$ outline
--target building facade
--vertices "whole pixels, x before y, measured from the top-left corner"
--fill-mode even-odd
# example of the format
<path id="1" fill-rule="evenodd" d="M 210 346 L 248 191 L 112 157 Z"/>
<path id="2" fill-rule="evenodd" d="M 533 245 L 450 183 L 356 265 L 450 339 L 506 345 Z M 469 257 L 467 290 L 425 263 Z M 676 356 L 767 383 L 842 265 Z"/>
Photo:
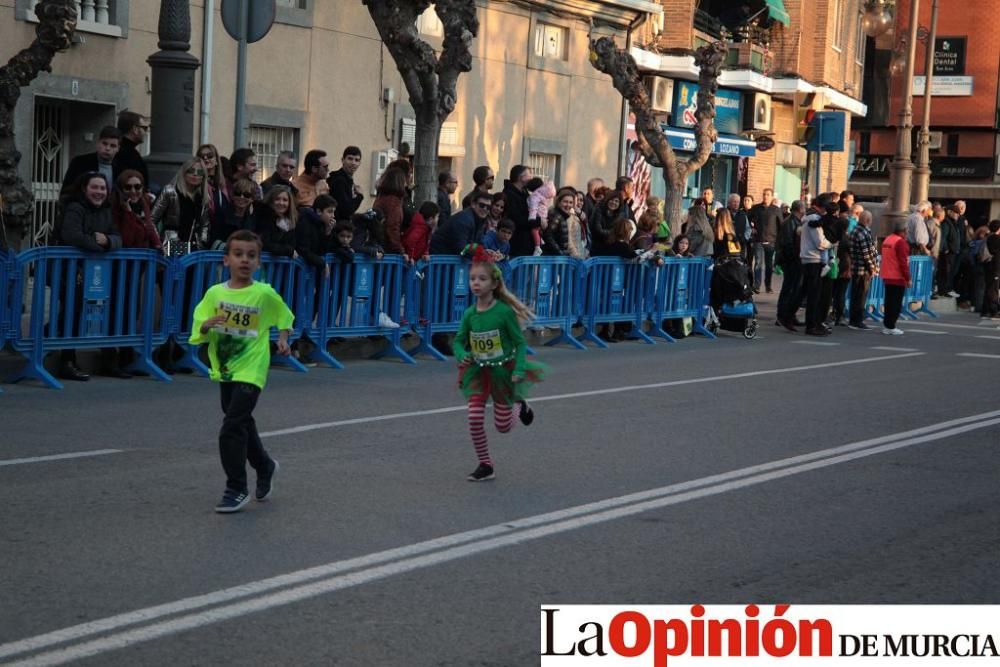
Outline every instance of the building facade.
<path id="1" fill-rule="evenodd" d="M 939 2 L 930 120 L 931 199 L 946 204 L 962 199 L 967 202 L 969 222 L 977 226 L 1000 216 L 1000 164 L 997 159 L 998 115 L 998 64 L 1000 57 L 1000 0 L 969 0 L 961 3 Z M 850 185 L 862 198 L 883 199 L 888 192 L 889 165 L 896 151 L 896 130 L 902 105 L 903 71 L 893 75 L 890 65 L 893 50 L 899 48 L 912 14 L 912 0 L 898 0 L 895 4 L 895 28 L 893 33 L 877 40 L 869 38 L 865 93 L 871 108 L 869 117 L 855 126 L 853 134 L 857 149 Z M 917 133 L 923 122 L 925 68 L 931 13 L 931 0 L 921 0 L 917 21 L 921 38 L 917 45 L 913 105 L 913 163 L 917 162 Z"/>
<path id="2" fill-rule="evenodd" d="M 660 6 L 644 0 L 565 0 L 529 1 L 478 0 L 480 32 L 473 45 L 473 69 L 458 79 L 458 106 L 441 131 L 440 168 L 456 172 L 461 194 L 471 189 L 471 172 L 476 165 L 489 164 L 501 179 L 514 164 L 523 163 L 560 184 L 582 185 L 592 175 L 612 179 L 619 169 L 622 150 L 622 101 L 607 77 L 590 67 L 588 34 L 614 35 L 621 43 Z M 264 39 L 249 46 L 245 142 L 257 152 L 261 178 L 268 175 L 280 150 L 326 149 L 335 165 L 345 145 L 359 145 L 365 156 L 356 180 L 370 198 L 379 166 L 414 144 L 414 114 L 395 66 L 361 0 L 277 0 L 278 19 Z M 16 111 L 16 129 L 23 179 L 31 184 L 37 199 L 35 218 L 24 243 L 42 239 L 53 223 L 59 186 L 67 164 L 74 155 L 91 151 L 97 133 L 124 109 L 150 114 L 150 67 L 145 60 L 157 50 L 158 0 L 81 0 L 77 42 L 70 51 L 55 57 L 52 74 L 43 74 L 23 92 Z M 212 142 L 226 155 L 234 149 L 237 43 L 225 32 L 216 0 L 191 0 L 191 53 L 202 62 L 189 100 L 198 119 L 191 146 Z M 0 0 L 0 40 L 11 54 L 33 40 L 35 0 Z M 432 9 L 417 21 L 421 35 L 435 48 L 440 48 L 444 30 Z"/>
<path id="3" fill-rule="evenodd" d="M 662 0 L 664 30 L 653 24 L 643 43 L 631 49 L 641 68 L 649 75 L 648 84 L 669 141 L 683 159 L 693 147 L 693 102 L 698 74 L 693 57 L 683 52 L 720 39 L 731 41 L 725 68 L 720 78 L 716 122 L 720 135 L 711 159 L 700 171 L 689 176 L 687 199 L 698 196 L 704 187 L 712 185 L 719 198 L 721 193 L 753 194 L 758 200 L 764 187 L 774 187 L 776 197 L 787 203 L 820 192 L 846 188 L 850 158 L 849 132 L 853 120 L 864 116 L 868 110 L 861 100 L 864 52 L 860 26 L 862 0 Z M 811 151 L 806 148 L 810 130 L 805 121 L 808 112 L 831 111 L 845 123 L 836 150 Z M 659 170 L 654 170 L 652 194 L 663 195 L 665 186 Z"/>

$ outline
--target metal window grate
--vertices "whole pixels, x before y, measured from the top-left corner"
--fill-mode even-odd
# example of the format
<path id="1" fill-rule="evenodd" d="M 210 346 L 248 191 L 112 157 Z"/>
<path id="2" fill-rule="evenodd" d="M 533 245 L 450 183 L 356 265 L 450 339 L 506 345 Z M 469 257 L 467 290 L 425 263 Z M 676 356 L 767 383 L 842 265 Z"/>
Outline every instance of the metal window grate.
<path id="1" fill-rule="evenodd" d="M 276 0 L 277 6 L 281 7 L 285 7 L 293 9 L 306 9 L 306 0 Z"/>
<path id="2" fill-rule="evenodd" d="M 529 156 L 529 164 L 535 176 L 547 181 L 552 179 L 558 186 L 558 174 L 559 170 L 560 156 L 556 154 L 539 153 L 533 152 Z"/>
<path id="3" fill-rule="evenodd" d="M 255 177 L 259 182 L 268 178 L 273 169 L 279 154 L 283 151 L 297 151 L 299 129 L 291 128 L 256 125 L 250 125 L 248 135 L 248 147 L 253 150 L 256 155 L 258 167 Z"/>
<path id="4" fill-rule="evenodd" d="M 62 180 L 66 165 L 65 153 L 66 141 L 66 108 L 58 102 L 36 98 L 34 114 L 33 151 L 31 186 L 35 201 L 33 209 L 29 242 L 33 246 L 48 245 L 50 234 L 54 231 L 58 213 L 58 203 Z"/>

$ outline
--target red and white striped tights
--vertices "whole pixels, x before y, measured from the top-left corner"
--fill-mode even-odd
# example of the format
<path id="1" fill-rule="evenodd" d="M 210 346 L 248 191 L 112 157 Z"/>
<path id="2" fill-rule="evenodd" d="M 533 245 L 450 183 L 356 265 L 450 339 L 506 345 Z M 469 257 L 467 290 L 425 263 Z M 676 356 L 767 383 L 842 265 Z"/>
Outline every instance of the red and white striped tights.
<path id="1" fill-rule="evenodd" d="M 492 466 L 484 424 L 487 395 L 475 395 L 469 398 L 468 411 L 469 431 L 480 463 Z M 494 424 L 498 432 L 505 433 L 510 431 L 514 423 L 514 415 L 513 406 L 494 403 L 493 409 L 494 413 Z"/>

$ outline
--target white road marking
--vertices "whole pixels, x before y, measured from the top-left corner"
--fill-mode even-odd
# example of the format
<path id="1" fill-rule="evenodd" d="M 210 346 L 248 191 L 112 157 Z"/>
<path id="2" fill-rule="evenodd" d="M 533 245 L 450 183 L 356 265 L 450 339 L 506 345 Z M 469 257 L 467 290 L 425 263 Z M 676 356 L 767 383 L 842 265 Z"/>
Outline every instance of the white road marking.
<path id="1" fill-rule="evenodd" d="M 936 331 L 916 329 L 907 328 L 903 330 L 906 333 L 917 333 L 935 335 L 948 335 L 948 332 L 944 331 Z M 905 324 L 902 325 L 905 326 Z"/>
<path id="2" fill-rule="evenodd" d="M 494 550 L 686 502 L 720 494 L 902 448 L 946 438 L 1000 424 L 1000 410 L 997 410 L 734 470 L 728 472 L 537 515 L 299 571 L 153 607 L 142 609 L 0 645 L 0 659 L 31 652 L 161 618 L 250 597 L 254 598 L 182 616 L 29 657 L 12 665 L 57 665 L 256 612 L 290 604 L 321 595 Z M 266 593 L 286 586 L 295 586 L 278 592 Z"/>
<path id="3" fill-rule="evenodd" d="M 1000 359 L 1000 354 L 994 354 L 972 353 L 957 353 L 957 356 L 968 357 L 979 358 Z"/>
<path id="4" fill-rule="evenodd" d="M 0 460 L 0 467 L 51 461 L 81 458 L 108 455 L 122 452 L 126 450 L 114 449 L 104 449 L 100 450 L 96 450 L 35 457 Z"/>
<path id="5" fill-rule="evenodd" d="M 918 350 L 912 348 L 908 348 L 885 346 L 874 346 L 869 349 L 884 351 L 901 352 L 914 352 Z"/>
<path id="6" fill-rule="evenodd" d="M 924 355 L 924 351 L 882 356 L 841 361 L 723 375 L 640 385 L 634 385 L 531 398 L 533 403 L 645 390 L 746 378 L 861 364 L 873 362 L 894 360 L 908 357 Z M 391 420 L 465 411 L 467 406 L 462 405 L 433 409 L 389 414 L 304 425 L 260 433 L 261 438 L 275 437 L 331 428 Z"/>
<path id="7" fill-rule="evenodd" d="M 979 335 L 981 336 L 976 336 L 976 338 L 994 340 L 1000 340 L 1000 336 L 995 336 Z"/>
<path id="8" fill-rule="evenodd" d="M 842 344 L 838 342 L 815 341 L 809 340 L 798 340 L 796 341 L 791 341 L 795 344 L 809 345 L 820 346 L 838 346 Z"/>

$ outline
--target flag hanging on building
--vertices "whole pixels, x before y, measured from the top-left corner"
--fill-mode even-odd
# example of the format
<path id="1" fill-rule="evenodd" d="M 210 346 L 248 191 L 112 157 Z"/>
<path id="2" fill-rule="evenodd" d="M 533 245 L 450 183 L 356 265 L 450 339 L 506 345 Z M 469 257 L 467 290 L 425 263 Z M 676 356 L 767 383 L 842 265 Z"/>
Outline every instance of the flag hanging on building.
<path id="1" fill-rule="evenodd" d="M 632 179 L 635 186 L 632 207 L 636 218 L 640 217 L 646 209 L 646 200 L 649 196 L 650 190 L 651 168 L 643 156 L 637 142 L 633 142 L 629 151 L 628 174 Z"/>

